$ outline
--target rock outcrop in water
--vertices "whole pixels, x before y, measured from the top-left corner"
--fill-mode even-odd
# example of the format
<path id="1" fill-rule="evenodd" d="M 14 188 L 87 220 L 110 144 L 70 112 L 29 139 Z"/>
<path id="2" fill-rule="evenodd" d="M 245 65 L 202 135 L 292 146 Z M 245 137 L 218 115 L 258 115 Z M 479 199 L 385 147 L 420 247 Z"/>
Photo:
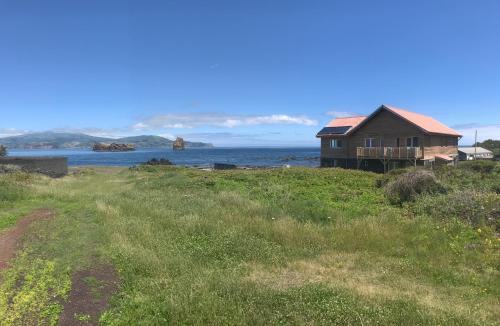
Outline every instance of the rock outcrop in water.
<path id="1" fill-rule="evenodd" d="M 135 146 L 131 144 L 125 144 L 113 143 L 109 144 L 101 143 L 95 143 L 92 149 L 93 151 L 104 152 L 116 152 L 133 151 L 135 150 Z"/>
<path id="2" fill-rule="evenodd" d="M 173 150 L 184 150 L 185 148 L 185 146 L 183 138 L 179 137 L 178 136 L 174 142 L 173 142 L 172 146 Z"/>

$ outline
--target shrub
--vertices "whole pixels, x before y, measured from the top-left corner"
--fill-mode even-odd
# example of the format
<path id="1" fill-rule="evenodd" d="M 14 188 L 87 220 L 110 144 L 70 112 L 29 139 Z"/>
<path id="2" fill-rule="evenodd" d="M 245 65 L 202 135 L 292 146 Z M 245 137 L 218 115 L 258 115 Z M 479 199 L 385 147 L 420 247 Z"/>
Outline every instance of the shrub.
<path id="1" fill-rule="evenodd" d="M 1 145 L 0 146 L 0 157 L 2 156 L 6 156 L 7 154 L 7 150 L 5 146 Z"/>
<path id="2" fill-rule="evenodd" d="M 379 189 L 385 186 L 389 183 L 394 180 L 401 175 L 409 172 L 410 171 L 414 171 L 414 169 L 410 170 L 408 169 L 404 169 L 400 168 L 402 169 L 394 169 L 389 171 L 389 172 L 382 175 L 376 180 L 376 185 Z"/>
<path id="3" fill-rule="evenodd" d="M 399 176 L 394 180 L 386 184 L 384 188 L 386 195 L 391 202 L 392 203 L 401 203 L 409 201 L 414 201 L 418 195 L 431 193 L 444 192 L 444 188 L 437 180 L 433 172 L 426 170 L 414 170 L 416 171 L 407 172 Z"/>
<path id="4" fill-rule="evenodd" d="M 456 219 L 462 220 L 475 227 L 486 226 L 490 226 L 499 232 L 500 226 L 500 195 L 496 194 L 467 189 L 437 196 L 422 196 L 412 207 L 415 214 L 424 214 L 441 220 Z"/>
<path id="5" fill-rule="evenodd" d="M 22 170 L 19 166 L 7 164 L 0 164 L 0 173 L 13 173 L 22 171 Z"/>
<path id="6" fill-rule="evenodd" d="M 458 166 L 459 169 L 463 169 L 470 170 L 484 174 L 488 174 L 494 172 L 500 172 L 500 165 L 496 164 L 498 163 L 494 161 L 484 160 L 475 160 L 471 161 L 468 161 L 460 162 Z"/>

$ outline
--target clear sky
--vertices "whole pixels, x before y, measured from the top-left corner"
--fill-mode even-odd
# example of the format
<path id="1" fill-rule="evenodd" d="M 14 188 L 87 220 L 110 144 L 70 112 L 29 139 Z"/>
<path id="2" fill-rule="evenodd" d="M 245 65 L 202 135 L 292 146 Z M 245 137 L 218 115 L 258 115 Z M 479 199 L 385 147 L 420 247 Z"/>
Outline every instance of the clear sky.
<path id="1" fill-rule="evenodd" d="M 430 115 L 465 134 L 462 144 L 471 144 L 473 130 L 478 129 L 480 139 L 495 137 L 500 139 L 500 0 L 361 1 L 270 0 L 266 1 L 211 0 L 134 1 L 0 0 L 0 136 L 43 130 L 66 130 L 113 136 L 144 134 L 181 135 L 190 140 L 208 141 L 220 146 L 297 145 L 319 145 L 314 135 L 333 115 L 368 114 L 383 103 Z"/>

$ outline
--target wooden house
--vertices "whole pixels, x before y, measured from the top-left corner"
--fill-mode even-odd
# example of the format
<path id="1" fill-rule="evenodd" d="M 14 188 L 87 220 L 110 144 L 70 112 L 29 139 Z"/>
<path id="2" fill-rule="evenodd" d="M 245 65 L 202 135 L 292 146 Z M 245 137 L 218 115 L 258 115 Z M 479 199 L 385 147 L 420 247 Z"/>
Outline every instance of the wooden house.
<path id="1" fill-rule="evenodd" d="M 431 117 L 386 105 L 382 105 L 369 116 L 359 116 L 334 119 L 318 133 L 317 137 L 321 139 L 321 167 L 333 167 L 356 168 L 383 172 L 394 168 L 421 165 L 429 167 L 440 164 L 456 164 L 458 157 L 458 141 L 461 135 L 457 132 L 441 123 Z"/>

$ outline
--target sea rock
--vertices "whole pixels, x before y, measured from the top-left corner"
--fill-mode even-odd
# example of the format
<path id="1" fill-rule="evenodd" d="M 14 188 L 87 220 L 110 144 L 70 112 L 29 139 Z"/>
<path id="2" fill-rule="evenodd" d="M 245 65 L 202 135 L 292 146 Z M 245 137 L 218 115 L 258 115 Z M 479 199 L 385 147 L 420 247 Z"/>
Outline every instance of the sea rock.
<path id="1" fill-rule="evenodd" d="M 113 143 L 109 144 L 101 143 L 95 143 L 93 147 L 93 151 L 100 151 L 115 152 L 130 151 L 134 151 L 136 147 L 132 144 L 125 144 Z"/>
<path id="2" fill-rule="evenodd" d="M 214 163 L 214 170 L 226 170 L 237 169 L 237 166 L 233 164 L 219 163 Z"/>
<path id="3" fill-rule="evenodd" d="M 185 144 L 183 138 L 179 137 L 178 136 L 174 142 L 173 142 L 172 146 L 173 150 L 184 150 L 185 148 Z"/>
<path id="4" fill-rule="evenodd" d="M 173 165 L 173 164 L 170 160 L 162 158 L 158 160 L 159 159 L 153 158 L 144 163 L 144 165 Z"/>

